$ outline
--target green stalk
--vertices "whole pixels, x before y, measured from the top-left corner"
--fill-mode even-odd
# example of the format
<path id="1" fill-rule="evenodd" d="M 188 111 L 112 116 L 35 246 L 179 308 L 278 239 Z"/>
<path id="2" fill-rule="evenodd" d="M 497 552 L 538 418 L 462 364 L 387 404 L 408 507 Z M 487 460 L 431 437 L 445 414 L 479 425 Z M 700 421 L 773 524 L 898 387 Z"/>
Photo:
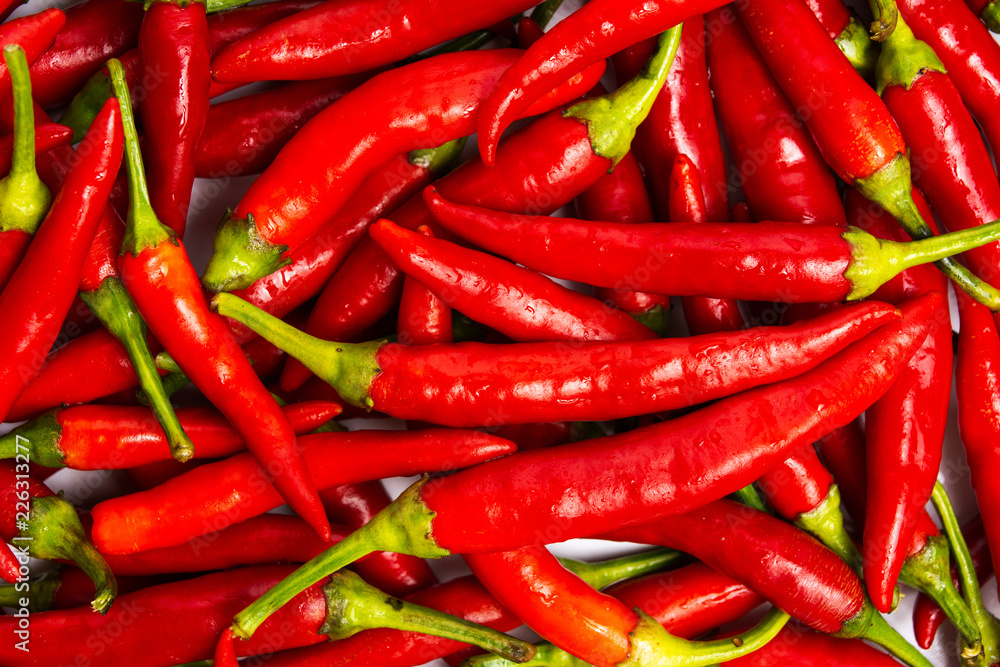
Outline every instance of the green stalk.
<path id="1" fill-rule="evenodd" d="M 24 50 L 16 44 L 7 44 L 2 51 L 12 81 L 15 124 L 11 171 L 0 182 L 0 232 L 18 230 L 30 235 L 34 234 L 45 217 L 52 202 L 51 194 L 38 176 L 35 166 L 35 143 L 34 114 L 29 71 Z"/>
<path id="2" fill-rule="evenodd" d="M 30 461 L 47 467 L 60 468 L 65 467 L 65 456 L 59 445 L 61 439 L 62 429 L 56 416 L 56 410 L 50 410 L 0 437 L 0 458 L 11 459 L 26 452 Z"/>
<path id="3" fill-rule="evenodd" d="M 62 583 L 58 578 L 59 569 L 49 572 L 36 579 L 30 580 L 25 588 L 23 584 L 0 584 L 0 607 L 13 608 L 26 608 L 30 612 L 39 612 L 51 610 L 55 596 Z"/>
<path id="4" fill-rule="evenodd" d="M 874 19 L 870 27 L 873 41 L 884 42 L 893 35 L 899 20 L 899 14 L 898 9 L 894 0 L 870 0 L 869 4 L 871 8 Z"/>
<path id="5" fill-rule="evenodd" d="M 741 503 L 757 510 L 767 513 L 768 509 L 764 501 L 753 484 L 751 484 L 737 491 L 732 495 Z"/>
<path id="6" fill-rule="evenodd" d="M 984 22 L 989 30 L 994 33 L 1000 33 L 1000 0 L 992 0 L 983 10 L 981 14 L 981 18 Z"/>
<path id="7" fill-rule="evenodd" d="M 834 41 L 838 47 L 860 74 L 867 79 L 874 73 L 878 56 L 878 48 L 870 37 L 868 30 L 856 16 L 852 14 L 847 25 Z"/>
<path id="8" fill-rule="evenodd" d="M 556 13 L 564 0 L 546 0 L 534 8 L 530 14 L 530 18 L 535 21 L 538 26 L 544 30 Z"/>
<path id="9" fill-rule="evenodd" d="M 855 544 L 846 531 L 841 508 L 841 498 L 838 485 L 834 484 L 830 488 L 826 497 L 817 507 L 810 511 L 799 515 L 795 522 L 799 527 L 813 535 L 855 569 L 860 571 L 862 563 L 862 557 Z"/>
<path id="10" fill-rule="evenodd" d="M 676 564 L 684 558 L 684 554 L 674 550 L 664 548 L 597 562 L 586 562 L 565 558 L 559 559 L 564 567 L 574 573 L 593 588 L 600 590 L 616 582 L 654 573 Z"/>
<path id="11" fill-rule="evenodd" d="M 347 570 L 332 573 L 330 582 L 323 587 L 327 602 L 327 616 L 319 631 L 334 641 L 347 638 L 368 629 L 387 628 L 408 632 L 419 632 L 475 645 L 514 662 L 521 663 L 531 659 L 536 651 L 533 645 L 500 632 L 442 612 L 392 597 L 366 583 L 356 574 Z"/>

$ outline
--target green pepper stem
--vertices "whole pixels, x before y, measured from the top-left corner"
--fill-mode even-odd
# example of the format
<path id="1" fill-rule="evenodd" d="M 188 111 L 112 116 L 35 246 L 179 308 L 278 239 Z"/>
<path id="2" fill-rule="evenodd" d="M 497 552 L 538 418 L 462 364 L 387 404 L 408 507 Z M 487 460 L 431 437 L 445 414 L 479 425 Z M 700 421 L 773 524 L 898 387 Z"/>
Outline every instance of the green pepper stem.
<path id="1" fill-rule="evenodd" d="M 767 513 L 769 512 L 766 504 L 752 483 L 733 493 L 737 500 L 741 503 L 759 511 Z"/>
<path id="2" fill-rule="evenodd" d="M 65 456 L 59 445 L 61 440 L 62 428 L 56 416 L 56 411 L 52 410 L 44 413 L 0 437 L 0 458 L 14 458 L 27 450 L 29 461 L 44 466 L 58 468 L 65 467 Z"/>
<path id="3" fill-rule="evenodd" d="M 206 8 L 206 13 L 210 14 L 246 5 L 253 0 L 208 0 L 205 2 Z"/>
<path id="4" fill-rule="evenodd" d="M 958 571 L 964 599 L 975 620 L 980 632 L 982 641 L 978 645 L 970 643 L 963 647 L 962 657 L 966 659 L 974 658 L 978 652 L 984 653 L 984 664 L 993 664 L 1000 660 L 1000 629 L 996 620 L 985 607 L 973 561 L 949 497 L 940 482 L 936 482 L 932 494 L 932 501 L 942 521 Z"/>
<path id="5" fill-rule="evenodd" d="M 918 40 L 910 28 L 900 16 L 892 34 L 884 44 L 876 66 L 876 88 L 881 96 L 887 87 L 896 86 L 908 89 L 915 83 L 918 78 L 929 71 L 946 72 L 945 67 L 932 48 L 925 42 Z M 892 0 L 882 0 L 888 2 Z"/>
<path id="6" fill-rule="evenodd" d="M 359 344 L 350 344 L 324 341 L 300 331 L 236 296 L 224 292 L 215 295 L 209 303 L 212 309 L 247 326 L 273 344 L 302 362 L 307 368 L 336 389 L 341 397 L 356 406 L 368 408 L 373 407 L 369 391 L 372 382 L 380 371 L 377 362 L 377 351 L 386 343 L 381 341 Z"/>
<path id="7" fill-rule="evenodd" d="M 992 0 L 983 10 L 980 17 L 986 25 L 989 30 L 994 33 L 1000 33 L 1000 0 Z"/>
<path id="8" fill-rule="evenodd" d="M 586 562 L 563 558 L 559 559 L 563 566 L 577 575 L 591 587 L 600 590 L 618 581 L 637 577 L 656 572 L 675 564 L 684 558 L 683 553 L 670 549 L 657 549 L 617 558 L 598 562 Z"/>
<path id="9" fill-rule="evenodd" d="M 869 0 L 870 5 L 874 19 L 870 27 L 872 38 L 874 41 L 883 42 L 890 38 L 894 33 L 899 17 L 898 9 L 894 0 Z"/>
<path id="10" fill-rule="evenodd" d="M 552 644 L 544 643 L 536 645 L 536 656 L 529 661 L 520 664 L 524 667 L 588 667 L 589 664 Z M 515 663 L 494 655 L 484 654 L 470 657 L 461 663 L 462 667 L 509 667 Z"/>
<path id="11" fill-rule="evenodd" d="M 335 641 L 345 639 L 365 630 L 377 628 L 388 628 L 402 631 L 428 634 L 478 646 L 499 656 L 520 663 L 531 659 L 536 651 L 533 645 L 500 632 L 445 613 L 392 597 L 366 583 L 360 576 L 346 569 L 332 574 L 329 582 L 323 588 L 327 601 L 327 617 L 319 631 Z"/>
<path id="12" fill-rule="evenodd" d="M 169 373 L 160 378 L 163 392 L 166 397 L 170 397 L 191 383 L 190 378 L 183 373 Z M 151 407 L 151 401 L 149 396 L 145 390 L 140 387 L 136 392 L 136 399 L 142 406 Z"/>
<path id="13" fill-rule="evenodd" d="M 59 570 L 53 570 L 30 582 L 26 589 L 19 590 L 17 584 L 6 584 L 0 585 L 0 607 L 13 608 L 26 608 L 31 612 L 39 612 L 51 610 L 55 595 L 61 585 L 58 575 Z M 26 605 L 21 603 L 27 601 Z"/>
<path id="14" fill-rule="evenodd" d="M 136 256 L 147 248 L 154 248 L 162 242 L 173 242 L 176 237 L 175 233 L 159 221 L 149 199 L 148 190 L 129 92 L 123 67 L 118 59 L 110 59 L 107 64 L 114 92 L 120 104 L 125 141 L 126 160 L 129 176 L 130 205 L 122 250 Z"/>
<path id="15" fill-rule="evenodd" d="M 445 172 L 456 162 L 467 141 L 467 137 L 462 137 L 431 149 L 419 149 L 411 151 L 409 155 L 410 164 L 423 167 L 435 175 Z"/>
<path id="16" fill-rule="evenodd" d="M 564 0 L 546 0 L 534 8 L 529 16 L 540 28 L 544 30 L 552 19 Z"/>
<path id="17" fill-rule="evenodd" d="M 16 44 L 7 44 L 2 51 L 12 81 L 14 114 L 14 138 L 11 169 L 8 175 L 0 181 L 0 231 L 20 230 L 30 235 L 35 233 L 48 211 L 52 199 L 51 194 L 38 176 L 35 166 L 35 137 L 34 114 L 29 71 L 24 50 Z"/>
<path id="18" fill-rule="evenodd" d="M 860 570 L 862 565 L 862 557 L 857 547 L 846 531 L 841 506 L 841 498 L 838 485 L 833 484 L 822 502 L 811 511 L 799 515 L 795 522 L 800 527 L 816 537 L 856 570 Z"/>
<path id="19" fill-rule="evenodd" d="M 870 78 L 874 71 L 879 56 L 877 47 L 870 37 L 868 27 L 862 24 L 858 17 L 852 13 L 846 26 L 834 41 L 851 63 L 854 68 L 865 78 Z"/>
<path id="20" fill-rule="evenodd" d="M 164 431 L 172 456 L 181 463 L 188 460 L 194 455 L 194 445 L 179 422 L 159 374 L 146 340 L 146 325 L 119 277 L 107 277 L 94 291 L 80 293 L 81 298 L 104 325 L 124 346 L 140 381 L 140 385 L 154 414 Z"/>
<path id="21" fill-rule="evenodd" d="M 628 153 L 638 125 L 645 119 L 667 78 L 673 61 L 680 44 L 683 24 L 679 24 L 661 34 L 657 47 L 652 56 L 637 76 L 610 94 L 581 102 L 565 110 L 562 115 L 575 118 L 587 125 L 594 153 L 611 161 L 613 167 Z"/>
<path id="22" fill-rule="evenodd" d="M 864 608 L 856 618 L 860 622 L 855 625 L 851 634 L 839 634 L 835 636 L 847 636 L 864 638 L 881 646 L 905 664 L 915 667 L 933 667 L 926 657 L 904 639 L 866 599 Z"/>
<path id="23" fill-rule="evenodd" d="M 421 499 L 420 492 L 428 478 L 424 478 L 412 485 L 395 500 L 366 524 L 329 549 L 304 564 L 235 616 L 232 631 L 237 638 L 249 639 L 265 620 L 302 591 L 334 572 L 375 551 L 388 551 L 426 558 L 440 558 L 451 554 L 436 544 L 431 536 L 431 523 L 434 515 Z"/>
<path id="24" fill-rule="evenodd" d="M 170 354 L 164 351 L 160 351 L 155 358 L 155 364 L 157 369 L 171 373 L 182 373 L 183 371 Z"/>

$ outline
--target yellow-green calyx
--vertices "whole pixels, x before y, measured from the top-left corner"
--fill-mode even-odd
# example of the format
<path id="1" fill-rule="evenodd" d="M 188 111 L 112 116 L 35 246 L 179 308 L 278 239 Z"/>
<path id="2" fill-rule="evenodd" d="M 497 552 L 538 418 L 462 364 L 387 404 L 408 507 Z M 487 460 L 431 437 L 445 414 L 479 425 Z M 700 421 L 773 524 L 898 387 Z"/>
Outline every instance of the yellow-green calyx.
<path id="1" fill-rule="evenodd" d="M 898 86 L 909 89 L 922 74 L 931 71 L 945 73 L 946 69 L 931 47 L 926 43 L 917 39 L 905 21 L 900 17 L 893 33 L 884 43 L 876 68 L 876 87 L 880 96 L 888 86 Z"/>
<path id="2" fill-rule="evenodd" d="M 812 534 L 841 557 L 847 563 L 857 570 L 861 567 L 861 555 L 845 529 L 841 507 L 841 498 L 838 485 L 834 484 L 830 488 L 825 498 L 819 505 L 808 512 L 801 514 L 796 521 L 797 525 Z"/>
<path id="3" fill-rule="evenodd" d="M 242 218 L 235 217 L 229 209 L 217 227 L 213 242 L 213 252 L 202 278 L 203 285 L 213 293 L 248 288 L 256 280 L 290 263 L 289 259 L 283 258 L 288 249 L 288 245 L 271 243 L 260 235 L 252 215 Z"/>
<path id="4" fill-rule="evenodd" d="M 878 56 L 878 46 L 870 37 L 868 30 L 856 16 L 852 14 L 848 24 L 835 40 L 838 47 L 851 63 L 854 68 L 865 78 L 871 77 L 874 73 Z"/>

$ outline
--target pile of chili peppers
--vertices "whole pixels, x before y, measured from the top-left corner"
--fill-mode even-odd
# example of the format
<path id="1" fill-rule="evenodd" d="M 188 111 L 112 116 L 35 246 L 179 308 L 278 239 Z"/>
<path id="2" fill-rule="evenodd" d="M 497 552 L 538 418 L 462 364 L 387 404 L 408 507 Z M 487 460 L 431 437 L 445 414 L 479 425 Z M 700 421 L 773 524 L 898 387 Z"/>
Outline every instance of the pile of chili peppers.
<path id="1" fill-rule="evenodd" d="M 540 665 L 616 667 L 738 665 L 1000 665 L 1000 626 L 988 580 L 1000 564 L 1000 370 L 1000 41 L 1000 0 L 870 0 L 870 7 L 836 0 L 481 0 L 89 0 L 45 10 L 0 1 L 0 518 L 0 666 L 365 665 Z M 615 557 L 598 563 L 559 558 L 580 537 Z M 969 481 L 978 507 L 959 518 L 947 494 Z M 951 421 L 965 449 L 961 466 L 942 450 Z M 910 608 L 916 646 L 899 634 Z"/>

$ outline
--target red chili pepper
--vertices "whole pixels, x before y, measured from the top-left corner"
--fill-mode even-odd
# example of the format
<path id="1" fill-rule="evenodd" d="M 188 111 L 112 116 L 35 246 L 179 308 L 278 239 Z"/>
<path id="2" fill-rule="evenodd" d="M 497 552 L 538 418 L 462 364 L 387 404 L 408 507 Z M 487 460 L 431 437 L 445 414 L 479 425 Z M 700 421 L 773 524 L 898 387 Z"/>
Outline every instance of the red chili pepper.
<path id="1" fill-rule="evenodd" d="M 805 374 L 724 399 L 685 416 L 619 434 L 550 449 L 517 453 L 444 478 L 415 483 L 375 519 L 335 548 L 316 558 L 237 616 L 232 630 L 240 636 L 249 636 L 266 617 L 305 585 L 371 551 L 389 549 L 435 559 L 453 553 L 488 553 L 594 534 L 690 510 L 746 486 L 793 451 L 856 416 L 891 384 L 895 374 L 926 334 L 926 315 L 942 297 L 932 293 L 907 304 L 903 322 L 885 326 Z M 608 489 L 632 489 L 629 493 L 607 494 Z"/>
<path id="2" fill-rule="evenodd" d="M 355 0 L 345 1 L 329 1 L 278 21 L 227 47 L 212 60 L 212 75 L 215 80 L 225 82 L 314 79 L 362 72 L 393 63 L 406 57 L 479 28 L 485 27 L 525 10 L 537 3 L 524 0 L 503 0 L 472 5 L 454 0 L 436 0 L 432 2 L 415 2 L 402 0 L 394 5 L 379 5 Z"/>
<path id="3" fill-rule="evenodd" d="M 774 79 L 733 9 L 726 7 L 709 12 L 707 19 L 712 35 L 708 42 L 708 58 L 713 96 L 722 126 L 732 149 L 737 172 L 737 184 L 743 189 L 754 218 L 761 220 L 782 220 L 847 226 L 835 180 L 794 108 Z M 842 7 L 841 0 L 831 0 Z"/>
<path id="4" fill-rule="evenodd" d="M 868 27 L 864 25 L 853 10 L 848 8 L 842 0 L 805 0 L 806 4 L 832 39 L 858 72 L 864 76 L 869 77 L 874 73 L 878 56 L 878 49 L 870 35 Z"/>
<path id="5" fill-rule="evenodd" d="M 47 352 L 55 339 L 80 283 L 83 264 L 109 193 L 112 180 L 121 159 L 122 139 L 117 104 L 109 101 L 85 139 L 80 161 L 69 174 L 21 263 L 0 295 L 0 310 L 8 321 L 0 337 L 3 363 L 0 367 L 0 413 L 6 417 L 22 389 L 38 375 Z"/>
<path id="6" fill-rule="evenodd" d="M 482 107 L 478 124 L 479 150 L 486 166 L 494 166 L 499 139 L 504 130 L 534 102 L 556 85 L 588 67 L 642 40 L 657 35 L 691 17 L 702 14 L 722 4 L 719 0 L 697 0 L 693 2 L 680 2 L 676 0 L 629 0 L 625 1 L 597 0 L 589 3 L 553 27 L 537 42 L 502 76 Z"/>
<path id="7" fill-rule="evenodd" d="M 685 155 L 693 162 L 698 176 L 708 221 L 719 222 L 728 220 L 729 211 L 726 166 L 710 90 L 706 54 L 705 23 L 700 15 L 685 20 L 679 49 L 667 80 L 647 118 L 637 129 L 633 149 L 647 175 L 651 195 L 659 220 L 671 220 L 668 211 L 671 165 L 678 156 Z M 631 78 L 648 58 L 654 44 L 653 40 L 646 40 L 614 55 L 612 59 L 617 77 Z"/>
<path id="8" fill-rule="evenodd" d="M 607 171 L 628 152 L 631 129 L 643 119 L 665 77 L 679 36 L 679 30 L 662 43 L 656 60 L 643 75 L 606 97 L 580 103 L 564 110 L 550 112 L 505 141 L 499 168 L 487 168 L 481 160 L 472 160 L 435 184 L 450 197 L 513 212 L 550 213 L 566 204 Z M 387 314 L 398 301 L 402 280 L 400 272 L 373 241 L 365 240 L 345 262 L 318 299 L 305 331 L 332 340 L 355 340 L 367 328 Z M 423 224 L 433 225 L 433 220 L 421 198 L 417 196 L 391 216 L 397 225 L 412 230 Z M 286 391 L 299 387 L 310 375 L 298 362 L 287 365 L 281 382 Z M 609 103 L 616 113 L 606 113 Z"/>
<path id="9" fill-rule="evenodd" d="M 154 67 L 162 75 L 158 85 L 146 87 L 146 96 L 138 104 L 145 132 L 144 148 L 149 179 L 149 197 L 154 210 L 163 223 L 180 236 L 184 233 L 195 174 L 194 153 L 208 116 L 210 84 L 207 18 L 204 5 L 201 1 L 157 0 L 148 5 L 139 36 L 139 49 L 142 62 L 146 67 Z"/>
<path id="10" fill-rule="evenodd" d="M 812 631 L 797 623 L 793 622 L 786 625 L 774 639 L 759 650 L 747 656 L 725 663 L 729 667 L 770 667 L 774 665 L 789 664 L 804 667 L 892 667 L 900 664 L 890 656 L 869 646 L 862 641 L 855 639 L 845 639 L 833 637 Z"/>
<path id="11" fill-rule="evenodd" d="M 797 0 L 760 0 L 737 8 L 742 20 L 772 74 L 796 108 L 809 109 L 805 122 L 825 159 L 843 180 L 860 190 L 865 197 L 881 205 L 915 238 L 925 238 L 933 233 L 915 206 L 911 193 L 910 168 L 905 142 L 885 105 L 827 37 L 823 28 L 805 5 Z M 944 259 L 936 263 L 956 284 L 992 309 L 1000 311 L 1000 292 L 976 277 L 954 259 Z"/>
<path id="12" fill-rule="evenodd" d="M 170 459 L 165 437 L 149 408 L 102 405 L 84 405 L 52 411 L 0 437 L 0 458 L 12 458 L 19 452 L 35 463 L 51 467 L 67 467 L 78 470 L 103 470 L 129 468 Z M 198 458 L 218 458 L 246 451 L 240 436 L 222 414 L 210 408 L 180 408 L 177 415 L 183 429 L 191 437 Z M 308 433 L 339 414 L 340 406 L 330 402 L 314 401 L 285 406 L 283 410 L 296 434 Z"/>
<path id="13" fill-rule="evenodd" d="M 968 6 L 985 24 L 990 31 L 996 33 L 1000 33 L 1000 6 L 992 0 L 965 0 Z"/>
<path id="14" fill-rule="evenodd" d="M 112 59 L 108 65 L 123 111 L 130 180 L 131 208 L 119 263 L 122 281 L 153 333 L 196 386 L 229 420 L 291 507 L 316 529 L 321 538 L 329 536 L 327 520 L 300 454 L 296 449 L 294 433 L 287 419 L 255 374 L 251 365 L 223 321 L 209 311 L 197 277 L 183 244 L 171 229 L 159 222 L 150 204 L 123 72 L 119 63 Z"/>
<path id="15" fill-rule="evenodd" d="M 329 223 L 289 255 L 290 264 L 256 281 L 248 288 L 233 293 L 276 316 L 283 317 L 321 291 L 353 248 L 366 237 L 367 227 L 378 218 L 388 215 L 415 195 L 433 179 L 435 175 L 449 166 L 462 146 L 462 142 L 452 142 L 432 151 L 398 156 L 389 161 L 365 180 L 352 197 Z M 245 341 L 257 335 L 238 322 L 230 319 L 229 323 L 238 340 Z"/>
<path id="16" fill-rule="evenodd" d="M 680 408 L 726 396 L 763 384 L 793 377 L 897 316 L 893 308 L 873 302 L 838 311 L 812 322 L 793 326 L 688 338 L 606 343 L 548 343 L 500 345 L 474 343 L 413 347 L 381 341 L 354 345 L 321 341 L 299 332 L 232 296 L 219 294 L 212 304 L 223 314 L 243 322 L 317 371 L 349 403 L 405 419 L 416 419 L 449 426 L 492 426 L 515 423 L 542 423 L 580 419 L 601 421 Z M 720 376 L 719 367 L 729 367 L 732 359 L 740 359 L 739 366 Z M 542 379 L 538 369 L 546 369 Z"/>
<path id="17" fill-rule="evenodd" d="M 847 638 L 863 637 L 881 645 L 907 664 L 930 666 L 929 662 L 891 627 L 865 597 L 862 582 L 847 564 L 811 536 L 765 513 L 728 500 L 720 500 L 694 511 L 655 522 L 614 531 L 610 536 L 620 540 L 667 545 L 693 555 L 712 567 L 744 584 L 813 629 L 825 633 Z"/>
<path id="18" fill-rule="evenodd" d="M 926 650 L 931 647 L 938 629 L 947 618 L 946 614 L 930 596 L 921 591 L 913 608 L 913 627 L 918 646 Z M 977 579 L 981 582 L 986 582 L 993 576 L 993 569 L 988 541 L 981 518 L 977 516 L 962 527 L 962 532 L 973 560 Z M 952 580 L 955 587 L 959 585 L 957 569 L 952 563 Z"/>
<path id="19" fill-rule="evenodd" d="M 896 120 L 912 154 L 914 184 L 926 193 L 934 209 L 941 212 L 942 220 L 949 229 L 969 228 L 1000 218 L 1000 185 L 978 127 L 963 104 L 961 96 L 941 62 L 927 43 L 918 41 L 901 17 L 893 33 L 884 43 L 878 83 L 884 101 Z M 989 282 L 1000 284 L 1000 244 L 991 244 L 966 253 L 968 264 L 978 276 Z"/>
<path id="20" fill-rule="evenodd" d="M 289 84 L 270 90 L 212 105 L 208 112 L 206 124 L 194 151 L 195 174 L 200 177 L 217 178 L 262 173 L 284 146 L 307 121 L 363 81 L 365 77 L 356 76 Z"/>
<path id="21" fill-rule="evenodd" d="M 963 634 L 974 640 L 979 631 L 968 607 L 952 583 L 949 571 L 949 555 L 948 542 L 925 511 L 920 516 L 908 549 L 908 556 L 900 574 L 900 581 L 930 595 L 948 610 L 948 615 Z M 819 449 L 824 461 L 842 490 L 842 499 L 855 522 L 863 525 L 867 503 L 867 474 L 865 466 L 865 433 L 857 422 L 843 428 L 834 430 L 819 440 Z"/>
<path id="22" fill-rule="evenodd" d="M 370 235 L 400 270 L 420 282 L 451 307 L 519 342 L 644 340 L 656 338 L 654 332 L 625 313 L 610 308 L 593 298 L 565 287 L 536 272 L 521 268 L 504 260 L 439 239 L 425 237 L 383 220 L 370 227 Z"/>
<path id="23" fill-rule="evenodd" d="M 32 64 L 53 45 L 57 35 L 66 22 L 66 16 L 60 9 L 50 8 L 38 13 L 14 19 L 0 25 L 0 45 L 17 44 L 23 48 L 28 64 Z M 10 93 L 10 73 L 6 66 L 0 66 L 0 98 L 6 98 Z"/>
<path id="24" fill-rule="evenodd" d="M 526 547 L 513 552 L 464 555 L 464 559 L 477 577 L 500 602 L 520 617 L 525 624 L 558 647 L 598 667 L 611 667 L 624 664 L 651 664 L 659 656 L 669 656 L 676 665 L 711 665 L 752 652 L 774 637 L 790 617 L 776 609 L 754 630 L 741 636 L 739 641 L 692 642 L 670 634 L 653 618 L 641 610 L 634 611 L 611 596 L 597 591 L 575 574 L 567 569 L 545 547 Z"/>
<path id="25" fill-rule="evenodd" d="M 930 498 L 940 465 L 950 398 L 953 355 L 950 316 L 947 304 L 941 303 L 929 319 L 930 331 L 920 349 L 909 361 L 892 388 L 869 408 L 866 414 L 867 469 L 880 471 L 880 475 L 869 477 L 868 500 L 865 512 L 864 555 L 864 577 L 871 600 L 880 611 L 887 612 L 892 609 L 893 591 L 919 517 Z M 947 282 L 942 274 L 930 267 L 920 267 L 904 272 L 872 296 L 896 304 L 928 291 L 947 292 Z M 896 240 L 905 238 L 905 234 L 890 216 L 873 204 L 866 206 L 862 196 L 848 194 L 848 216 L 851 223 L 881 237 Z M 925 219 L 932 220 L 930 212 L 925 210 Z M 901 23 L 893 34 L 905 28 Z"/>
<path id="26" fill-rule="evenodd" d="M 140 5 L 124 0 L 85 0 L 67 9 L 65 16 L 65 24 L 59 31 L 52 45 L 31 67 L 33 93 L 37 103 L 46 109 L 65 105 L 90 77 L 100 69 L 108 58 L 117 57 L 137 45 L 144 14 Z"/>
<path id="27" fill-rule="evenodd" d="M 941 60 L 965 103 L 981 125 L 989 144 L 995 150 L 1000 144 L 1000 123 L 995 112 L 1000 99 L 1000 47 L 976 15 L 960 0 L 945 0 L 937 3 L 924 0 L 903 0 L 898 3 L 900 14 L 910 26 L 917 38 L 927 43 Z"/>
<path id="28" fill-rule="evenodd" d="M 117 585 L 113 573 L 94 547 L 87 539 L 75 510 L 61 495 L 57 495 L 30 474 L 28 465 L 21 456 L 16 464 L 11 461 L 0 462 L 0 500 L 4 501 L 0 513 L 0 539 L 13 544 L 18 553 L 18 559 L 27 565 L 27 557 L 51 560 L 60 559 L 71 561 L 87 573 L 94 583 L 96 591 L 91 604 L 93 611 L 105 614 L 117 595 Z M 7 550 L 1 544 L 0 549 Z"/>
<path id="29" fill-rule="evenodd" d="M 425 200 L 433 215 L 446 229 L 483 248 L 547 275 L 607 287 L 627 287 L 663 294 L 742 299 L 755 301 L 830 302 L 863 298 L 903 270 L 996 240 L 999 223 L 902 244 L 879 240 L 858 229 L 792 223 L 720 224 L 667 223 L 639 225 L 508 214 L 447 201 L 432 188 L 425 189 Z"/>
<path id="30" fill-rule="evenodd" d="M 216 231 L 214 252 L 203 276 L 203 283 L 213 291 L 240 289 L 287 263 L 283 255 L 299 246 L 331 218 L 369 174 L 390 158 L 408 150 L 431 147 L 473 133 L 480 104 L 501 74 L 521 55 L 517 49 L 495 50 L 444 54 L 379 74 L 307 122 L 252 185 L 235 209 L 224 217 Z M 604 69 L 598 66 L 581 79 L 562 86 L 528 113 L 541 113 L 574 99 L 594 84 Z"/>
<path id="31" fill-rule="evenodd" d="M 404 280 L 397 319 L 397 341 L 407 345 L 427 345 L 437 343 L 453 343 L 452 309 L 450 305 L 439 298 L 429 289 L 416 279 L 409 276 Z M 421 226 L 417 230 L 426 237 L 434 237 L 429 227 Z"/>
<path id="32" fill-rule="evenodd" d="M 179 544 L 268 511 L 283 504 L 282 497 L 270 484 L 262 467 L 247 453 L 215 463 L 199 467 L 175 478 L 152 490 L 106 500 L 94 507 L 93 537 L 101 552 L 120 554 Z M 515 451 L 514 443 L 476 431 L 455 431 L 436 429 L 416 432 L 363 431 L 352 433 L 324 433 L 299 437 L 299 442 L 314 485 L 319 490 L 349 483 L 465 466 Z M 362 447 L 367 452 L 363 458 L 353 455 Z"/>

